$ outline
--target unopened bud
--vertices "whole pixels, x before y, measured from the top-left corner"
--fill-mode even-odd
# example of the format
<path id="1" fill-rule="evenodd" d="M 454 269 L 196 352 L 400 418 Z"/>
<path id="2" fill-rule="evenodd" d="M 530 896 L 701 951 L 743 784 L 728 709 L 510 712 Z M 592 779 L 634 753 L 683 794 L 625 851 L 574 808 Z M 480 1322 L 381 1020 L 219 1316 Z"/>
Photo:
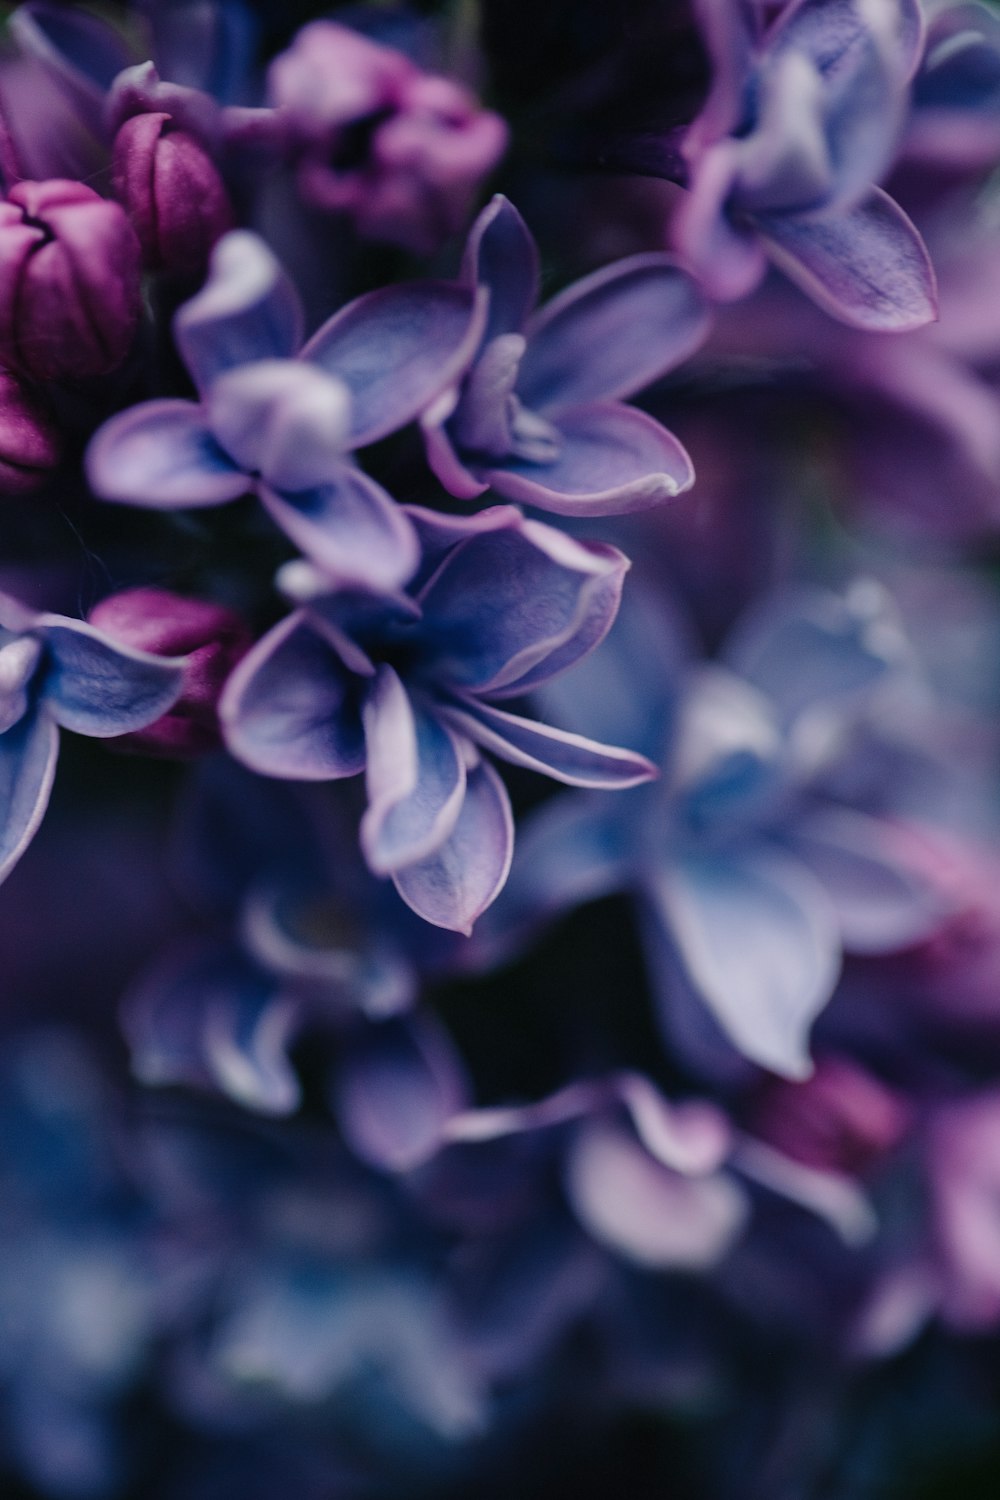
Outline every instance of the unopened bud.
<path id="1" fill-rule="evenodd" d="M 120 127 L 115 140 L 113 162 L 115 191 L 130 218 L 141 245 L 146 268 L 190 276 L 201 274 L 216 240 L 232 225 L 232 212 L 226 189 L 210 154 L 194 135 L 177 126 L 167 113 L 150 113 L 133 116 Z"/>
<path id="2" fill-rule="evenodd" d="M 38 399 L 27 391 L 18 377 L 0 369 L 0 494 L 21 494 L 38 487 L 58 463 L 60 455 L 59 436 L 50 416 Z"/>

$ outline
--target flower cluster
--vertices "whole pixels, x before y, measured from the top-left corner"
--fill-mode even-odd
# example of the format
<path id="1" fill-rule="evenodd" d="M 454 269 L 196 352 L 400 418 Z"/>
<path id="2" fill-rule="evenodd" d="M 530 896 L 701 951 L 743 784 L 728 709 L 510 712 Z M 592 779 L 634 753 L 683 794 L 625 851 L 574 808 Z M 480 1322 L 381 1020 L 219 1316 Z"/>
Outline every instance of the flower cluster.
<path id="1" fill-rule="evenodd" d="M 320 6 L 257 0 L 23 0 L 0 35 L 0 885 L 5 1037 L 0 1076 L 0 1491 L 36 1500 L 330 1500 L 693 1493 L 719 1500 L 881 1500 L 995 1489 L 1000 1309 L 1000 684 L 996 544 L 1000 519 L 1000 21 L 963 0 L 388 0 Z"/>

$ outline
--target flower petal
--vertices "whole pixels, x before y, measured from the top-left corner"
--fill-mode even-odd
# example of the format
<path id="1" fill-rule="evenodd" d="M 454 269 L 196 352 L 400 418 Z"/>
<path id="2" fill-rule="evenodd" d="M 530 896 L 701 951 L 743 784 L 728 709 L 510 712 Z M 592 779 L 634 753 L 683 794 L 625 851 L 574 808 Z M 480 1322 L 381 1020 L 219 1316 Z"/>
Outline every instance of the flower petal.
<path id="1" fill-rule="evenodd" d="M 98 430 L 88 448 L 85 461 L 88 481 L 94 493 L 105 500 L 154 508 L 170 509 L 217 505 L 238 498 L 249 490 L 251 482 L 220 447 L 208 427 L 201 406 L 187 401 L 167 399 L 143 403 L 115 415 Z"/>
<path id="2" fill-rule="evenodd" d="M 404 583 L 414 571 L 420 558 L 416 535 L 402 508 L 373 480 L 354 467 L 343 463 L 328 483 L 295 493 L 280 492 L 262 484 L 259 488 L 260 499 L 285 534 L 340 585 L 390 592 Z"/>
<path id="3" fill-rule="evenodd" d="M 27 715 L 0 736 L 0 880 L 5 878 L 26 850 L 41 822 L 48 804 L 58 755 L 58 729 L 52 718 L 44 712 Z"/>
<path id="4" fill-rule="evenodd" d="M 518 211 L 503 195 L 497 194 L 479 215 L 470 232 L 463 263 L 463 277 L 469 284 L 484 287 L 489 291 L 489 312 L 483 340 L 488 341 L 499 334 L 522 331 L 537 301 L 539 290 L 539 257 L 535 241 Z"/>
<path id="5" fill-rule="evenodd" d="M 549 414 L 567 406 L 610 398 L 622 398 L 641 389 L 688 358 L 706 338 L 710 323 L 709 308 L 693 279 L 668 254 L 650 253 L 624 259 L 579 281 L 545 306 L 529 326 L 527 348 L 521 362 L 516 392 L 527 407 Z"/>
<path id="6" fill-rule="evenodd" d="M 324 780 L 353 776 L 364 768 L 365 754 L 356 678 L 345 669 L 329 644 L 316 632 L 301 611 L 287 617 L 262 638 L 241 661 L 227 683 L 218 708 L 228 748 L 244 764 L 261 773 L 289 779 Z"/>
<path id="7" fill-rule="evenodd" d="M 403 901 L 430 924 L 469 935 L 476 920 L 497 896 L 507 878 L 513 849 L 514 824 L 507 792 L 495 770 L 483 761 L 468 772 L 466 793 L 457 822 L 449 837 L 431 856 L 396 873 L 392 879 Z"/>
<path id="8" fill-rule="evenodd" d="M 564 515 L 604 515 L 625 513 L 649 508 L 688 489 L 695 480 L 691 460 L 680 442 L 648 414 L 613 401 L 576 407 L 559 413 L 558 428 L 563 447 L 555 462 L 540 464 L 508 459 L 502 467 L 476 469 L 481 478 L 507 499 Z"/>
<path id="9" fill-rule="evenodd" d="M 209 276 L 200 292 L 180 308 L 174 320 L 174 338 L 198 389 L 205 394 L 217 376 L 227 370 L 252 361 L 291 357 L 297 352 L 303 336 L 303 316 L 297 292 L 281 266 L 262 239 L 248 230 L 234 230 L 223 236 L 212 251 Z"/>
<path id="10" fill-rule="evenodd" d="M 526 520 L 514 511 L 509 526 L 477 535 L 454 548 L 419 597 L 432 647 L 436 673 L 447 683 L 494 696 L 511 696 L 565 669 L 600 643 L 615 619 L 628 560 L 612 546 L 580 543 L 553 528 Z"/>
<path id="11" fill-rule="evenodd" d="M 427 1017 L 404 1018 L 364 1028 L 344 1053 L 336 1074 L 334 1090 L 336 1113 L 347 1142 L 359 1157 L 373 1167 L 405 1172 L 427 1160 L 441 1144 L 446 1123 L 467 1104 L 467 1087 L 459 1058 L 445 1032 Z"/>
<path id="12" fill-rule="evenodd" d="M 170 709 L 182 690 L 186 659 L 157 656 L 114 642 L 89 624 L 51 615 L 41 615 L 34 630 L 46 649 L 46 663 L 40 691 L 49 712 L 60 725 L 83 735 L 104 739 L 145 727 Z"/>
<path id="13" fill-rule="evenodd" d="M 909 218 L 888 195 L 876 187 L 858 206 L 825 216 L 791 215 L 755 216 L 753 223 L 773 261 L 809 296 L 839 321 L 863 330 L 902 332 L 933 322 L 937 315 L 937 295 L 934 271 L 922 239 Z"/>
<path id="14" fill-rule="evenodd" d="M 511 763 L 524 766 L 571 785 L 603 789 L 626 789 L 657 777 L 658 771 L 646 758 L 631 751 L 610 746 L 496 709 L 489 704 L 457 698 L 439 708 L 442 719 L 464 735 Z"/>
<path id="15" fill-rule="evenodd" d="M 377 874 L 387 875 L 432 853 L 448 837 L 460 813 L 466 785 L 466 771 L 460 747 L 454 736 L 427 710 L 413 703 L 393 668 L 383 664 L 366 696 L 362 712 L 367 750 L 366 776 L 369 805 L 361 824 L 361 845 L 370 868 Z"/>
<path id="16" fill-rule="evenodd" d="M 718 857 L 680 858 L 647 885 L 649 900 L 672 937 L 691 982 L 736 1047 L 751 1060 L 785 1076 L 802 1078 L 809 1075 L 808 1035 L 811 1024 L 832 993 L 840 968 L 840 944 L 835 915 L 826 894 L 805 867 L 769 853 L 726 851 Z"/>
<path id="17" fill-rule="evenodd" d="M 328 320 L 303 349 L 302 355 L 345 383 L 352 395 L 351 429 L 346 443 L 352 448 L 367 445 L 405 425 L 426 410 L 437 396 L 463 373 L 479 343 L 486 305 L 472 290 L 445 281 L 392 285 L 358 298 Z"/>

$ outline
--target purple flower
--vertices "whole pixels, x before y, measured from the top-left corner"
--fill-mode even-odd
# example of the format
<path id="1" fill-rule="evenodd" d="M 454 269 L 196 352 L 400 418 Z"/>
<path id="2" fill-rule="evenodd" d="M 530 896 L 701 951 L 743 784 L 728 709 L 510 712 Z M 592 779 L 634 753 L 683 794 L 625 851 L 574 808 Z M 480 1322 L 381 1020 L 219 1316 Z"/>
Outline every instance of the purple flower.
<path id="1" fill-rule="evenodd" d="M 507 199 L 497 195 L 473 226 L 466 253 L 465 280 L 490 292 L 489 317 L 471 370 L 423 418 L 429 461 L 445 488 L 461 498 L 474 498 L 491 487 L 507 498 L 562 514 L 606 514 L 645 509 L 689 488 L 694 478 L 689 457 L 677 439 L 651 417 L 619 401 L 681 363 L 701 344 L 708 330 L 707 309 L 693 282 L 668 256 L 656 253 L 628 258 L 581 280 L 535 314 L 539 277 L 537 248 L 523 220 Z"/>
<path id="2" fill-rule="evenodd" d="M 684 140 L 691 192 L 679 207 L 676 223 L 678 245 L 716 299 L 742 298 L 761 281 L 770 258 L 835 318 L 871 330 L 905 330 L 933 320 L 936 309 L 934 277 L 925 248 L 912 223 L 892 199 L 874 185 L 889 167 L 902 129 L 908 98 L 907 87 L 919 58 L 922 26 L 915 0 L 868 6 L 861 0 L 793 0 L 761 36 L 758 32 L 759 7 L 743 0 L 725 6 L 702 4 L 703 27 L 714 66 L 713 84 L 704 107 Z"/>
<path id="3" fill-rule="evenodd" d="M 186 657 L 181 694 L 165 714 L 143 728 L 132 731 L 114 743 L 150 754 L 187 757 L 219 747 L 221 739 L 217 715 L 218 700 L 227 676 L 252 643 L 248 625 L 236 612 L 210 601 L 184 597 L 158 588 L 136 588 L 104 598 L 90 613 L 90 623 L 119 643 L 158 656 Z"/>
<path id="4" fill-rule="evenodd" d="M 0 878 L 5 877 L 26 849 L 46 810 L 55 769 L 60 726 L 88 736 L 106 738 L 141 728 L 161 716 L 177 698 L 183 682 L 184 663 L 120 646 L 89 625 L 54 614 L 37 614 L 7 597 L 0 599 Z"/>
<path id="5" fill-rule="evenodd" d="M 429 252 L 462 226 L 477 187 L 497 163 L 507 144 L 507 127 L 497 114 L 481 109 L 468 91 L 450 79 L 427 75 L 402 54 L 335 23 L 320 20 L 301 29 L 290 48 L 273 61 L 268 72 L 268 94 L 290 131 L 300 191 L 307 202 L 322 209 L 350 214 L 361 236 L 397 244 L 418 252 Z"/>
<path id="6" fill-rule="evenodd" d="M 876 1168 L 904 1137 L 912 1123 L 912 1111 L 905 1097 L 848 1057 L 830 1053 L 818 1059 L 812 1077 L 800 1083 L 777 1078 L 766 1080 L 751 1110 L 751 1129 L 761 1138 L 807 1166 L 855 1176 Z"/>
<path id="7" fill-rule="evenodd" d="M 352 451 L 398 429 L 417 416 L 466 365 L 478 333 L 483 309 L 472 291 L 445 282 L 401 283 L 360 297 L 329 319 L 300 351 L 303 318 L 295 289 L 262 240 L 246 231 L 233 231 L 216 245 L 206 286 L 176 314 L 176 342 L 202 396 L 201 402 L 167 399 L 145 403 L 113 417 L 94 437 L 87 456 L 88 477 L 95 493 L 107 500 L 162 509 L 215 506 L 254 489 L 280 527 L 335 578 L 362 587 L 394 589 L 411 575 L 420 556 L 413 526 L 388 494 L 350 461 Z"/>
<path id="8" fill-rule="evenodd" d="M 142 248 L 144 262 L 148 269 L 193 276 L 201 274 L 213 245 L 232 224 L 232 210 L 221 177 L 210 156 L 194 135 L 176 125 L 168 113 L 147 113 L 134 116 L 123 123 L 115 139 L 113 157 L 115 192 L 130 218 Z"/>
<path id="9" fill-rule="evenodd" d="M 0 370 L 0 494 L 19 494 L 36 489 L 59 463 L 61 445 L 59 435 L 51 415 L 34 394 L 30 392 L 18 377 L 8 371 Z"/>
<path id="10" fill-rule="evenodd" d="M 407 514 L 422 542 L 423 560 L 410 594 L 386 598 L 340 590 L 310 564 L 292 563 L 283 572 L 284 587 L 305 606 L 266 635 L 237 668 L 223 695 L 221 714 L 229 748 L 254 771 L 287 778 L 325 780 L 365 773 L 369 805 L 361 824 L 362 848 L 373 872 L 392 877 L 403 900 L 434 925 L 467 932 L 506 880 L 513 843 L 512 811 L 503 784 L 480 753 L 481 748 L 570 784 L 611 788 L 630 787 L 656 774 L 646 758 L 548 727 L 496 707 L 571 667 L 603 638 L 615 618 L 627 561 L 614 547 L 577 542 L 506 507 L 496 507 L 463 521 L 412 508 Z"/>
<path id="11" fill-rule="evenodd" d="M 47 182 L 18 182 L 0 205 L 0 361 L 37 380 L 73 380 L 104 374 L 116 368 L 130 352 L 140 315 L 140 257 L 137 239 L 122 208 L 80 183 L 55 179 Z"/>

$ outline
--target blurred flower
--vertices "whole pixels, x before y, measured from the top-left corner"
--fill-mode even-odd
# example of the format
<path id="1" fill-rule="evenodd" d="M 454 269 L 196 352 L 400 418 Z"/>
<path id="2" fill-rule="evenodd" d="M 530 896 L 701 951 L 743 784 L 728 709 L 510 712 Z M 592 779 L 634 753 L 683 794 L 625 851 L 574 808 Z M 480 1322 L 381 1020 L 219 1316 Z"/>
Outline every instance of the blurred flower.
<path id="1" fill-rule="evenodd" d="M 19 494 L 36 489 L 58 465 L 61 445 L 58 431 L 52 417 L 40 400 L 18 377 L 8 371 L 0 370 L 0 494 Z"/>

